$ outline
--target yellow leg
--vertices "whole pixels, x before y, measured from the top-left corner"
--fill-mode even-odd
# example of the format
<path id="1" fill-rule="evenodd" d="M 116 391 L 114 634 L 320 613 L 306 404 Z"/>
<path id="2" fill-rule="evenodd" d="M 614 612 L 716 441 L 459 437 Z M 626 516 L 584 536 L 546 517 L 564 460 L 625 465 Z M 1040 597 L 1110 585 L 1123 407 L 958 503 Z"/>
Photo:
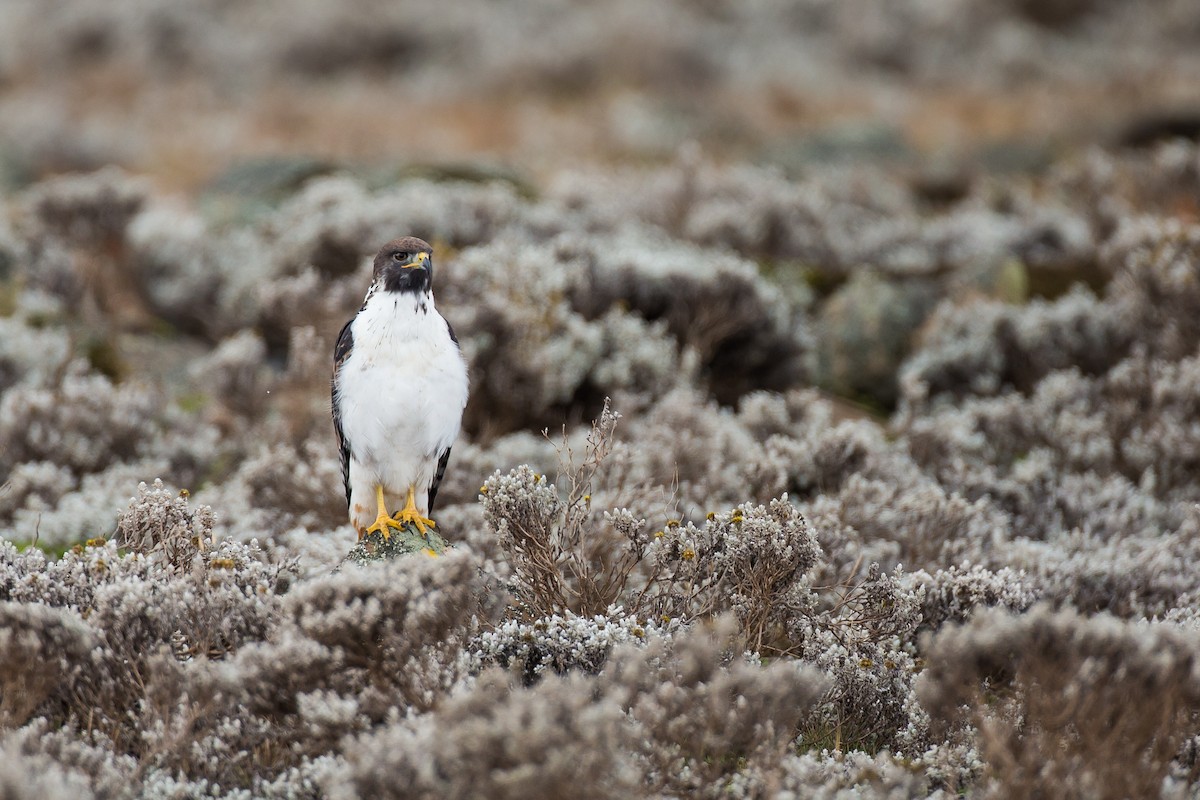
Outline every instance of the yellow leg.
<path id="1" fill-rule="evenodd" d="M 383 486 L 377 485 L 376 489 L 377 503 L 377 517 L 374 523 L 366 529 L 366 533 L 380 532 L 386 542 L 390 535 L 389 527 L 399 529 L 403 528 L 403 524 L 392 518 L 388 513 L 385 506 Z"/>
<path id="2" fill-rule="evenodd" d="M 433 520 L 422 516 L 417 509 L 415 503 L 415 487 L 410 486 L 408 490 L 406 504 L 404 508 L 395 514 L 395 519 L 400 523 L 412 522 L 423 536 L 426 534 L 426 528 L 432 528 L 436 526 Z"/>

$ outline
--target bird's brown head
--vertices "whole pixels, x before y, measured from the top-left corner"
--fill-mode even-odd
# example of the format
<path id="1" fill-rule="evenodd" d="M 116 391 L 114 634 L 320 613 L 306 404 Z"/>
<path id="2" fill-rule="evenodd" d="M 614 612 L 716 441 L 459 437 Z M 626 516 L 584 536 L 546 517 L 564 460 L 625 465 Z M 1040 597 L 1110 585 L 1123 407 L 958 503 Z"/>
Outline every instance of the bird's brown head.
<path id="1" fill-rule="evenodd" d="M 409 236 L 390 241 L 381 248 L 374 261 L 374 280 L 382 285 L 383 290 L 391 292 L 422 292 L 431 288 L 433 272 L 432 249 L 428 243 L 421 239 Z"/>

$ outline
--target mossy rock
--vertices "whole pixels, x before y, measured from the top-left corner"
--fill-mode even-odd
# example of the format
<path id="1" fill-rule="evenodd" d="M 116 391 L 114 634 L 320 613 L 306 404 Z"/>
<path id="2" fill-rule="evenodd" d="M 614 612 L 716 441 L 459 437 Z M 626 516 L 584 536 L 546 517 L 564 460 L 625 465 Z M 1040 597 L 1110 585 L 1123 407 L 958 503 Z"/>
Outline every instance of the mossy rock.
<path id="1" fill-rule="evenodd" d="M 955 277 L 956 287 L 969 292 L 978 293 L 1011 304 L 1024 304 L 1030 297 L 1030 272 L 1026 265 L 1018 259 L 1009 257 L 981 259 L 967 263 L 960 269 Z"/>
<path id="2" fill-rule="evenodd" d="M 888 410 L 895 404 L 898 391 L 897 370 L 910 351 L 912 336 L 938 301 L 938 293 L 935 283 L 925 280 L 891 280 L 872 270 L 861 270 L 835 292 L 823 306 L 818 317 L 816 359 L 818 384 L 833 393 Z"/>
<path id="3" fill-rule="evenodd" d="M 402 529 L 392 529 L 386 538 L 379 532 L 369 533 L 358 541 L 347 555 L 345 561 L 361 564 L 374 563 L 412 555 L 424 557 L 435 557 L 444 552 L 450 546 L 434 529 L 429 529 L 423 536 L 413 523 L 407 523 Z"/>

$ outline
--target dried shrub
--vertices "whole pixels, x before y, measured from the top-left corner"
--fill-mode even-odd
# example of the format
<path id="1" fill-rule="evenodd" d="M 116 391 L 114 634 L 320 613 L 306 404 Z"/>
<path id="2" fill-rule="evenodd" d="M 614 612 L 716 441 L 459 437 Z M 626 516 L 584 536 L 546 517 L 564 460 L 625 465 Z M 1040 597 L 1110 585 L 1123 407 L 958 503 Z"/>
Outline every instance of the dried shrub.
<path id="1" fill-rule="evenodd" d="M 251 517 L 255 518 L 263 532 L 276 532 L 297 526 L 313 530 L 333 528 L 345 522 L 344 495 L 341 489 L 340 464 L 328 448 L 315 438 L 306 440 L 297 447 L 287 444 L 266 447 L 250 457 L 235 474 L 235 478 L 246 489 L 253 508 Z"/>
<path id="2" fill-rule="evenodd" d="M 47 181 L 32 189 L 26 199 L 32 226 L 32 253 L 40 286 L 61 296 L 72 305 L 85 304 L 84 312 L 95 306 L 118 325 L 140 327 L 148 326 L 151 317 L 142 293 L 128 266 L 127 228 L 146 202 L 147 189 L 142 182 L 109 168 L 90 175 L 66 176 Z"/>
<path id="3" fill-rule="evenodd" d="M 1071 611 L 1055 612 L 1043 605 L 1022 616 L 1012 617 L 1000 612 L 981 614 L 964 626 L 950 626 L 938 634 L 928 646 L 927 667 L 918 688 L 922 702 L 941 724 L 961 720 L 964 712 L 980 729 L 980 749 L 989 766 L 991 796 L 1036 796 L 1048 793 L 1078 797 L 1119 798 L 1158 795 L 1173 758 L 1193 730 L 1195 715 L 1200 709 L 1200 690 L 1195 681 L 1196 640 L 1167 625 L 1123 622 L 1104 616 L 1083 618 Z M 1136 706 L 1127 702 L 1130 697 L 1140 698 Z"/>
<path id="4" fill-rule="evenodd" d="M 332 576 L 309 582 L 295 590 L 288 598 L 287 614 L 299 632 L 316 643 L 335 651 L 348 668 L 365 671 L 368 682 L 382 694 L 377 700 L 379 714 L 397 702 L 408 707 L 427 708 L 433 704 L 446 676 L 434 664 L 446 669 L 463 637 L 471 628 L 473 619 L 490 619 L 495 612 L 496 597 L 488 595 L 486 584 L 478 573 L 476 561 L 465 554 L 452 554 L 434 559 L 416 558 L 383 567 L 354 568 L 348 565 Z M 423 669 L 413 669 L 411 665 L 427 663 Z"/>
<path id="5" fill-rule="evenodd" d="M 549 675 L 531 686 L 518 687 L 496 670 L 484 672 L 473 685 L 458 688 L 431 716 L 398 722 L 356 742 L 344 773 L 334 776 L 335 796 L 368 793 L 390 796 L 400 787 L 419 796 L 468 796 L 484 788 L 490 797 L 583 792 L 589 797 L 656 796 L 665 793 L 711 796 L 740 774 L 762 789 L 773 783 L 798 717 L 819 695 L 824 683 L 814 672 L 781 662 L 765 669 L 730 655 L 729 638 L 735 626 L 721 625 L 714 631 L 697 630 L 681 638 L 649 636 L 645 643 L 618 648 L 596 677 Z"/>
<path id="6" fill-rule="evenodd" d="M 567 498 L 561 498 L 555 485 L 525 465 L 505 475 L 495 474 L 479 489 L 485 520 L 512 562 L 516 597 L 533 617 L 567 611 L 586 616 L 603 613 L 623 595 L 632 573 L 643 558 L 650 540 L 645 521 L 633 517 L 626 509 L 602 513 L 599 501 L 593 503 L 592 493 L 600 488 L 597 478 L 613 448 L 615 427 L 620 416 L 605 404 L 602 414 L 593 424 L 582 461 L 576 465 L 565 441 L 560 452 Z"/>
<path id="7" fill-rule="evenodd" d="M 886 575 L 873 564 L 862 581 L 833 588 L 824 608 L 789 620 L 789 635 L 793 644 L 790 652 L 826 673 L 831 684 L 820 703 L 803 720 L 801 741 L 809 746 L 874 752 L 884 748 L 919 752 L 926 745 L 925 719 L 916 711 L 912 685 L 918 669 L 912 646 L 913 635 L 919 623 L 923 592 L 905 587 L 897 575 Z"/>
<path id="8" fill-rule="evenodd" d="M 820 549 L 805 519 L 785 500 L 774 500 L 769 507 L 748 506 L 728 514 L 711 514 L 703 526 L 671 520 L 652 535 L 646 521 L 622 506 L 601 512 L 601 491 L 611 501 L 613 491 L 638 492 L 623 483 L 628 476 L 621 459 L 614 455 L 614 433 L 618 415 L 607 408 L 592 427 L 582 464 L 564 464 L 565 500 L 554 484 L 526 467 L 489 479 L 480 490 L 486 520 L 511 558 L 514 592 L 532 618 L 567 611 L 586 616 L 603 613 L 617 602 L 635 616 L 680 618 L 689 621 L 732 610 L 743 624 L 751 647 L 764 647 L 783 618 L 806 606 L 809 589 L 802 579 L 820 558 Z"/>
<path id="9" fill-rule="evenodd" d="M 19 386 L 40 387 L 51 385 L 62 373 L 71 357 L 72 342 L 60 329 L 38 327 L 30 322 L 36 320 L 44 313 L 54 313 L 57 309 L 55 302 L 47 303 L 47 308 L 39 311 L 39 300 L 21 298 L 23 317 L 0 317 L 0 394 Z"/>
<path id="10" fill-rule="evenodd" d="M 824 669 L 831 685 L 804 725 L 811 742 L 879 748 L 905 741 L 912 748 L 925 741 L 921 718 L 915 717 L 911 686 L 916 669 L 910 643 L 922 616 L 923 587 L 902 583 L 872 565 L 864 578 L 818 591 L 807 577 L 821 559 L 821 548 L 805 517 L 783 497 L 764 507 L 748 505 L 727 514 L 711 514 L 702 526 L 673 520 L 651 536 L 644 521 L 619 508 L 604 516 L 605 522 L 627 532 L 625 537 L 611 537 L 608 551 L 600 550 L 606 538 L 597 535 L 595 514 L 577 497 L 578 517 L 572 517 L 554 485 L 523 467 L 486 483 L 481 496 L 489 523 L 510 555 L 513 588 L 522 622 L 486 639 L 486 659 L 520 666 L 528 681 L 550 667 L 592 670 L 627 623 L 601 636 L 595 624 L 580 619 L 578 635 L 563 636 L 563 611 L 582 613 L 568 604 L 585 595 L 573 589 L 578 585 L 612 587 L 605 600 L 618 603 L 624 619 L 668 620 L 689 626 L 728 613 L 738 622 L 739 642 L 752 651 L 800 658 Z M 604 416 L 593 429 L 586 469 L 571 476 L 571 498 L 582 488 L 600 492 L 590 481 L 603 472 L 615 420 Z M 616 610 L 610 608 L 602 627 L 606 632 Z M 574 519 L 576 533 L 568 538 L 565 525 Z M 605 564 L 618 566 L 607 572 L 594 571 Z M 513 640 L 523 630 L 525 644 Z"/>
<path id="11" fill-rule="evenodd" d="M 762 667 L 753 656 L 739 656 L 731 652 L 737 626 L 727 619 L 708 628 L 699 625 L 669 640 L 657 638 L 644 648 L 626 647 L 599 678 L 635 722 L 641 743 L 638 755 L 645 768 L 652 795 L 718 796 L 740 780 L 753 792 L 768 792 L 777 785 L 779 767 L 802 717 L 819 699 L 828 682 L 812 668 L 782 659 Z"/>
<path id="12" fill-rule="evenodd" d="M 3 678 L 0 684 L 0 726 L 7 729 L 23 725 L 38 708 L 76 672 L 84 669 L 96 639 L 78 615 L 66 610 L 40 605 L 5 602 L 0 604 L 0 668 Z"/>
<path id="13" fill-rule="evenodd" d="M 813 750 L 789 756 L 784 760 L 779 797 L 794 800 L 805 797 L 849 797 L 879 799 L 897 797 L 916 797 L 937 796 L 936 790 L 942 788 L 954 791 L 958 786 L 941 786 L 938 779 L 929 777 L 939 766 L 933 758 L 900 758 L 886 751 L 873 754 L 860 751 Z M 969 761 L 970 753 L 952 752 L 951 756 L 956 762 Z"/>
<path id="14" fill-rule="evenodd" d="M 1132 218 L 1120 227 L 1106 246 L 1105 255 L 1116 267 L 1113 282 L 1107 302 L 1121 325 L 1159 359 L 1176 360 L 1195 354 L 1195 343 L 1200 336 L 1200 324 L 1195 321 L 1200 304 L 1200 226 L 1173 220 Z"/>
<path id="15" fill-rule="evenodd" d="M 732 612 L 741 624 L 748 648 L 759 653 L 781 649 L 779 638 L 790 620 L 808 613 L 814 602 L 812 589 L 805 576 L 822 555 L 808 522 L 785 498 L 773 500 L 768 507 L 748 506 L 728 514 L 714 515 L 702 526 L 669 524 L 654 541 L 650 554 L 653 562 L 650 589 L 643 602 L 656 615 L 687 620 L 703 619 L 725 612 Z"/>
<path id="16" fill-rule="evenodd" d="M 1195 373 L 1200 357 L 1190 357 L 1177 362 L 1157 362 L 1140 350 L 1099 376 L 1089 379 L 1073 369 L 1055 373 L 1040 381 L 1028 399 L 1011 393 L 998 398 L 974 401 L 906 422 L 917 458 L 939 468 L 953 449 L 963 445 L 976 451 L 976 456 L 1005 473 L 1021 473 L 1023 457 L 1032 452 L 1048 456 L 1055 467 L 1068 472 L 1123 476 L 1131 483 L 1144 485 L 1151 495 L 1171 499 L 1195 487 L 1196 444 L 1189 428 L 1179 422 L 1195 412 L 1197 392 Z"/>
<path id="17" fill-rule="evenodd" d="M 40 475 L 49 482 L 37 491 L 26 495 L 23 505 L 15 509 L 12 516 L 10 534 L 14 541 L 33 542 L 48 548 L 67 548 L 90 539 L 111 537 L 114 533 L 120 505 L 128 499 L 128 489 L 144 479 L 157 474 L 167 474 L 172 466 L 166 461 L 155 457 L 110 465 L 101 472 L 86 474 L 77 480 L 72 471 L 66 469 Z M 19 468 L 14 473 L 14 478 L 20 478 L 25 472 Z M 13 488 L 21 488 L 17 482 Z"/>
<path id="18" fill-rule="evenodd" d="M 804 378 L 804 319 L 768 288 L 751 263 L 694 248 L 683 248 L 654 238 L 618 231 L 614 239 L 601 248 L 591 242 L 564 241 L 560 246 L 562 255 L 581 264 L 587 279 L 567 289 L 575 306 L 590 319 L 615 306 L 631 308 L 648 321 L 662 320 L 674 338 L 697 355 L 708 390 L 721 402 L 730 403 L 754 388 L 782 388 Z"/>
<path id="19" fill-rule="evenodd" d="M 514 619 L 504 620 L 493 629 L 483 631 L 471 641 L 468 656 L 473 671 L 480 671 L 484 665 L 495 665 L 519 672 L 528 686 L 545 674 L 575 671 L 596 675 L 605 666 L 614 648 L 624 643 L 641 641 L 652 635 L 665 632 L 667 628 L 625 613 L 617 606 L 602 615 L 583 617 L 567 612 L 540 618 L 530 623 Z"/>
<path id="20" fill-rule="evenodd" d="M 144 485 L 117 527 L 139 552 L 120 553 L 112 542 L 94 541 L 50 563 L 39 553 L 18 554 L 9 544 L 4 561 L 3 595 L 15 612 L 38 614 L 52 628 L 51 609 L 61 608 L 59 627 L 74 637 L 76 645 L 59 635 L 45 655 L 26 664 L 40 663 L 40 691 L 31 682 L 27 699 L 35 703 L 21 712 L 26 715 L 35 707 L 58 725 L 85 725 L 88 730 L 103 731 L 114 750 L 131 748 L 143 755 L 144 732 L 153 703 L 148 703 L 164 661 L 223 658 L 246 642 L 262 639 L 280 614 L 277 595 L 289 582 L 289 566 L 267 565 L 256 548 L 229 542 L 215 543 L 210 537 L 211 510 L 190 511 L 184 498 L 167 491 L 159 481 L 152 489 Z M 27 636 L 12 643 L 28 649 L 33 643 Z M 78 651 L 71 665 L 54 666 Z"/>
<path id="21" fill-rule="evenodd" d="M 1039 598 L 1039 592 L 1028 576 L 1021 572 L 1006 568 L 994 572 L 977 565 L 968 569 L 953 566 L 945 570 L 937 570 L 934 574 L 916 573 L 911 577 L 924 587 L 924 605 L 922 611 L 922 627 L 939 631 L 947 622 L 962 623 L 978 609 L 998 607 L 1013 613 L 1020 613 L 1031 607 Z"/>
<path id="22" fill-rule="evenodd" d="M 839 521 L 856 530 L 864 541 L 878 540 L 896 543 L 900 563 L 922 567 L 955 562 L 964 552 L 983 553 L 1007 529 L 1007 519 L 982 498 L 972 503 L 932 482 L 901 488 L 881 481 L 852 476 L 837 497 Z"/>
<path id="23" fill-rule="evenodd" d="M 139 497 L 131 499 L 129 508 L 117 521 L 117 534 L 124 545 L 136 552 L 162 556 L 170 568 L 181 573 L 187 570 L 211 542 L 211 529 L 215 518 L 210 507 L 202 506 L 193 512 L 189 507 L 188 496 L 185 492 L 173 493 L 165 487 L 161 479 L 156 479 L 152 487 L 144 483 L 138 485 Z"/>
<path id="24" fill-rule="evenodd" d="M 266 404 L 269 381 L 269 372 L 264 363 L 266 348 L 261 338 L 249 330 L 244 330 L 222 341 L 211 354 L 195 363 L 191 370 L 193 379 L 212 397 L 238 416 L 253 418 L 262 412 Z"/>
<path id="25" fill-rule="evenodd" d="M 27 461 L 13 468 L 4 484 L 4 489 L 0 494 L 0 518 L 11 518 L 18 509 L 27 506 L 47 506 L 51 503 L 60 499 L 63 494 L 74 488 L 74 476 L 70 470 L 48 461 Z"/>
<path id="26" fill-rule="evenodd" d="M 488 369 L 473 369 L 471 392 L 476 401 L 467 411 L 466 427 L 489 437 L 521 428 L 556 424 L 561 418 L 595 414 L 606 394 L 647 395 L 675 381 L 680 369 L 680 348 L 683 344 L 659 314 L 652 315 L 613 298 L 597 298 L 596 280 L 586 268 L 586 259 L 570 251 L 569 244 L 557 240 L 533 246 L 511 234 L 487 245 L 464 251 L 447 270 L 444 296 L 448 308 L 460 309 L 452 317 L 464 349 L 473 364 L 488 364 Z M 537 282 L 511 281 L 515 272 L 531 272 L 539 275 Z M 557 302 L 546 305 L 547 295 Z"/>
<path id="27" fill-rule="evenodd" d="M 502 673 L 495 671 L 483 674 L 471 691 L 449 700 L 432 715 L 410 723 L 399 723 L 355 742 L 344 769 L 333 775 L 328 787 L 332 798 L 374 797 L 472 797 L 523 798 L 533 796 L 576 796 L 588 798 L 636 797 L 636 774 L 632 771 L 627 750 L 631 743 L 631 731 L 624 725 L 620 707 L 611 699 L 597 699 L 581 677 L 550 678 L 528 689 L 514 688 Z"/>
<path id="28" fill-rule="evenodd" d="M 4 393 L 0 400 L 0 468 L 6 471 L 21 462 L 49 460 L 68 467 L 77 473 L 95 472 L 114 462 L 136 456 L 161 407 L 161 397 L 152 387 L 130 383 L 115 385 L 106 377 L 90 372 L 79 362 L 74 362 L 56 387 L 44 388 L 18 388 Z"/>
<path id="29" fill-rule="evenodd" d="M 13 748 L 5 747 L 0 750 L 0 791 L 7 798 L 14 800 L 89 800 L 97 795 L 93 792 L 87 775 L 65 769 L 52 758 L 24 755 Z"/>
<path id="30" fill-rule="evenodd" d="M 1027 393 L 1052 371 L 1074 367 L 1088 375 L 1102 373 L 1133 345 L 1132 329 L 1124 328 L 1114 316 L 1104 313 L 1102 304 L 1086 289 L 1079 287 L 1053 302 L 1037 299 L 1024 306 L 1011 306 L 992 301 L 969 302 L 961 305 L 945 304 L 930 318 L 919 353 L 904 366 L 900 381 L 908 403 L 921 403 L 949 392 L 990 397 L 1011 389 Z"/>

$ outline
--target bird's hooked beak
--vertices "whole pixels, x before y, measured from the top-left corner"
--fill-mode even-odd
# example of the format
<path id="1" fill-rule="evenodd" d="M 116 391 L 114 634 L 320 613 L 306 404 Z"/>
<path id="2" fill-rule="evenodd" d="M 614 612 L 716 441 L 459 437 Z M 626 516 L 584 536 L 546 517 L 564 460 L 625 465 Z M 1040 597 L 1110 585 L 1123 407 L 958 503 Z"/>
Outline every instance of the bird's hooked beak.
<path id="1" fill-rule="evenodd" d="M 405 269 L 424 268 L 428 266 L 429 258 L 429 253 L 423 251 L 416 253 L 412 259 L 406 263 L 399 265 Z"/>

